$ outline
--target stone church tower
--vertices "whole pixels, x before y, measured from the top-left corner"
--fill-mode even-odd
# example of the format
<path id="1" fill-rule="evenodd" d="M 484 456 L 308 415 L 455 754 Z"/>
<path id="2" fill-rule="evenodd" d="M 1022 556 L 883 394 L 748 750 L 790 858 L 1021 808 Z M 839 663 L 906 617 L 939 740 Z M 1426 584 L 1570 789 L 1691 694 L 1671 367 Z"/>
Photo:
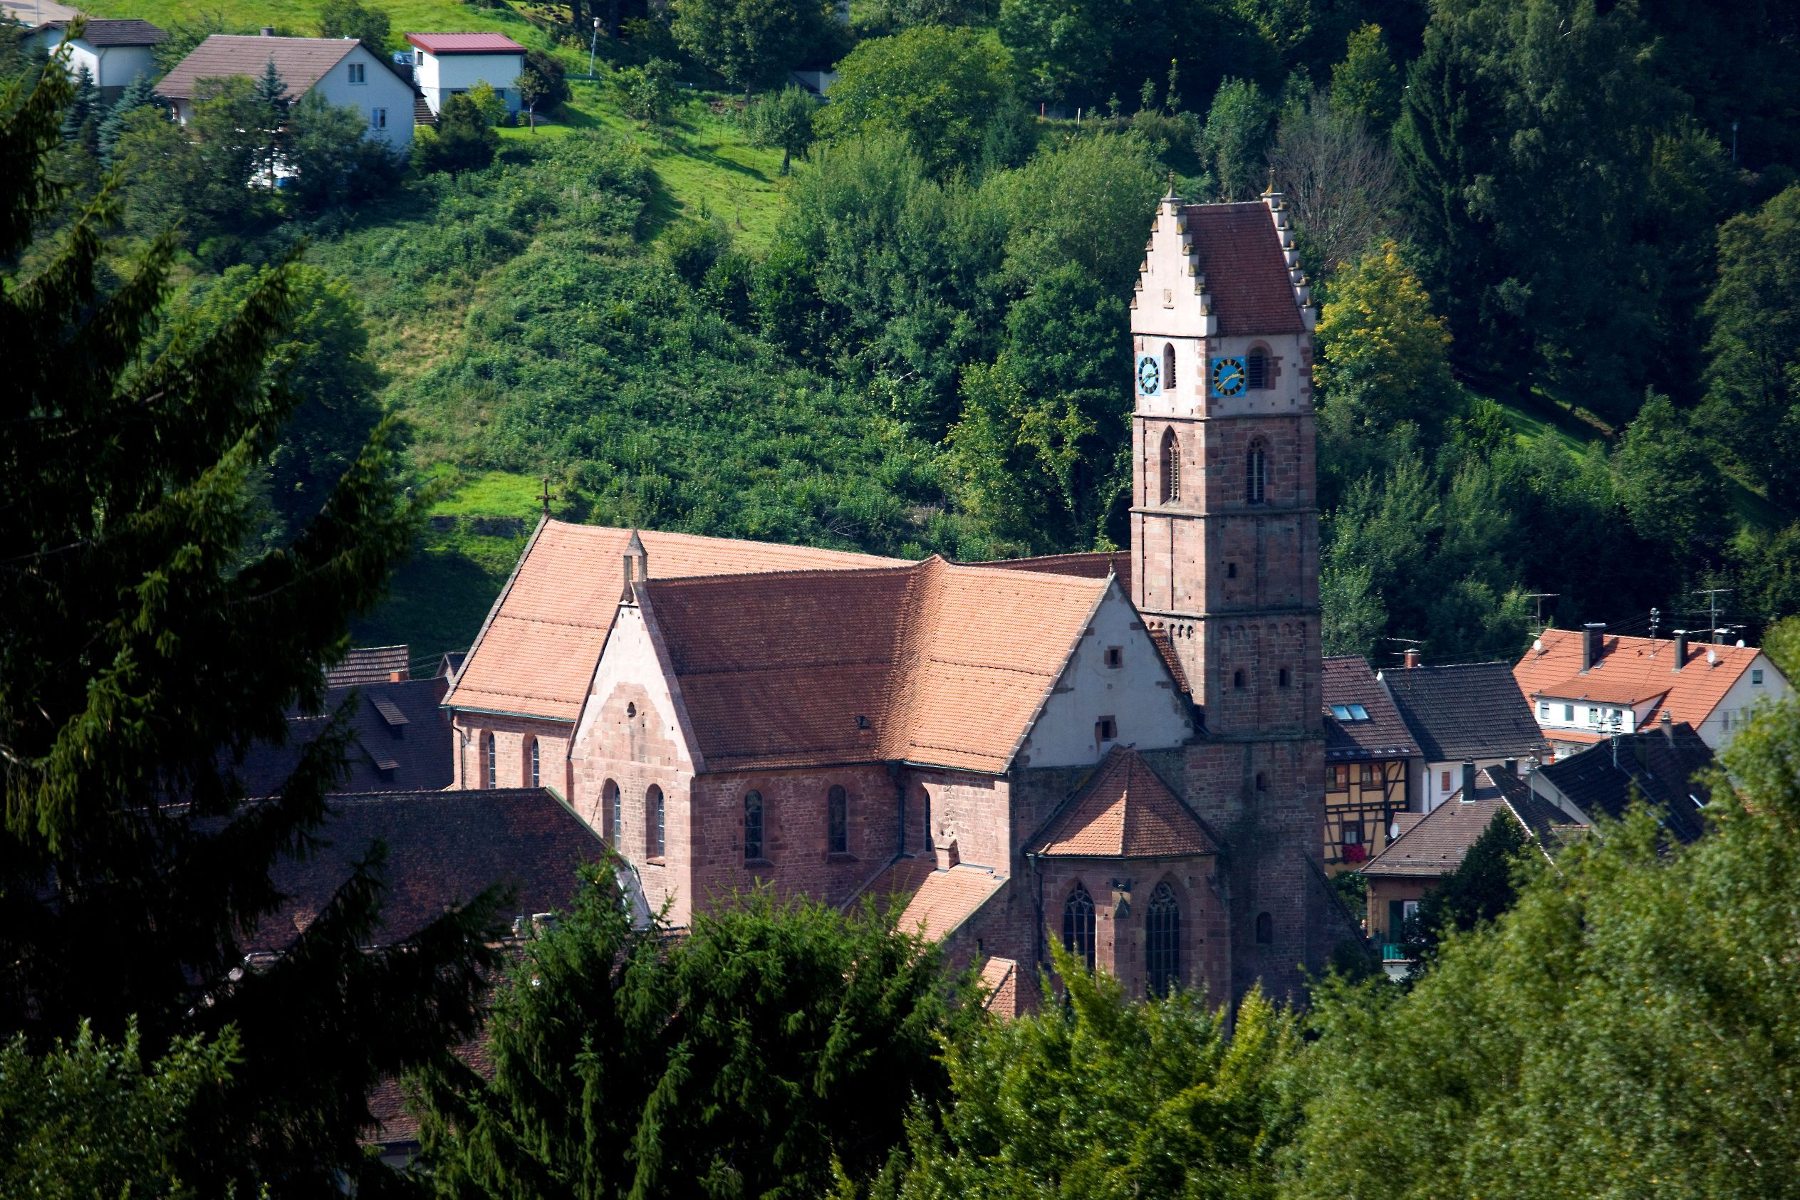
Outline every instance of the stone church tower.
<path id="1" fill-rule="evenodd" d="M 1131 309 L 1133 414 L 1132 599 L 1152 632 L 1168 638 L 1205 731 L 1184 753 L 1184 791 L 1192 807 L 1225 837 L 1234 994 L 1259 978 L 1274 991 L 1297 991 L 1302 963 L 1319 968 L 1334 942 L 1319 866 L 1323 767 L 1316 444 L 1311 382 L 1313 312 L 1280 195 L 1271 193 L 1260 202 L 1189 206 L 1171 194 L 1160 203 Z"/>

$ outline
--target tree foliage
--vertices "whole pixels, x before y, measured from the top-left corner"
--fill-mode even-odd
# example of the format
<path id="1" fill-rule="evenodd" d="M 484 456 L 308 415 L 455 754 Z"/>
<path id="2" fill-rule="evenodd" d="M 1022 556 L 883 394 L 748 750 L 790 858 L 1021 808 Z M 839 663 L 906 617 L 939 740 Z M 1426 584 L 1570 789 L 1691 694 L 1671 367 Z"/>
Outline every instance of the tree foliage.
<path id="1" fill-rule="evenodd" d="M 1266 151 L 1274 122 L 1275 108 L 1253 81 L 1228 78 L 1215 94 L 1200 139 L 1200 153 L 1212 169 L 1222 200 L 1241 200 L 1255 197 L 1264 190 L 1267 172 Z"/>
<path id="2" fill-rule="evenodd" d="M 358 0 L 323 0 L 319 12 L 318 22 L 319 36 L 327 38 L 356 38 L 378 56 L 385 56 L 391 25 L 390 15 L 383 9 L 365 6 Z"/>
<path id="3" fill-rule="evenodd" d="M 1425 429 L 1440 428 L 1456 398 L 1447 357 L 1451 339 L 1443 320 L 1433 312 L 1432 300 L 1401 256 L 1400 247 L 1390 239 L 1337 277 L 1321 310 L 1317 330 L 1319 360 L 1314 379 L 1324 399 L 1324 420 L 1337 430 L 1384 434 L 1407 420 Z"/>
<path id="4" fill-rule="evenodd" d="M 5 823 L 0 852 L 0 1025 L 40 1052 L 90 1026 L 109 1041 L 125 1037 L 135 1017 L 147 1058 L 235 1027 L 242 1054 L 227 1078 L 210 1079 L 185 1115 L 179 1174 L 198 1193 L 319 1190 L 363 1175 L 367 1091 L 386 1074 L 428 1062 L 473 1031 L 496 895 L 474 897 L 397 948 L 367 949 L 380 914 L 382 849 L 370 847 L 356 872 L 284 953 L 247 970 L 246 939 L 281 903 L 269 872 L 319 837 L 348 736 L 339 722 L 299 752 L 295 771 L 272 798 L 248 804 L 233 765 L 255 741 L 282 742 L 289 708 L 322 703 L 325 667 L 347 651 L 346 621 L 373 604 L 416 529 L 418 510 L 398 494 L 393 427 L 378 428 L 324 499 L 319 514 L 277 551 L 251 551 L 248 477 L 265 458 L 295 399 L 262 374 L 294 311 L 294 265 L 273 269 L 210 329 L 184 324 L 157 345 L 176 244 L 169 234 L 152 241 L 113 288 L 102 287 L 103 231 L 119 214 L 115 196 L 102 190 L 53 241 L 34 244 L 34 231 L 56 210 L 65 190 L 44 172 L 70 86 L 57 69 L 0 105 L 0 260 L 5 261 L 0 352 L 10 371 L 0 451 L 0 736 Z"/>
<path id="5" fill-rule="evenodd" d="M 413 163 L 422 172 L 441 172 L 461 174 L 482 169 L 492 162 L 499 143 L 499 134 L 475 101 L 467 93 L 457 93 L 444 98 L 435 129 L 421 129 L 415 132 Z"/>
<path id="6" fill-rule="evenodd" d="M 696 919 L 685 937 L 670 940 L 661 926 L 637 927 L 605 870 L 590 875 L 574 913 L 536 941 L 498 996 L 489 1036 L 495 1078 L 487 1085 L 467 1071 L 426 1081 L 425 1151 L 442 1194 L 453 1196 L 636 1197 L 680 1192 L 711 1197 L 813 1197 L 829 1189 L 836 1171 L 865 1184 L 880 1171 L 900 1137 L 909 1104 L 941 1100 L 946 1087 L 938 1037 L 955 1035 L 980 1010 L 954 1009 L 936 946 L 897 932 L 868 910 L 847 915 L 815 902 L 779 902 L 764 892 Z"/>
<path id="7" fill-rule="evenodd" d="M 831 16 L 824 0 L 676 0 L 671 31 L 679 44 L 698 61 L 747 94 L 755 87 L 777 82 L 828 36 Z"/>
<path id="8" fill-rule="evenodd" d="M 864 41 L 838 64 L 829 104 L 818 114 L 819 133 L 828 138 L 890 135 L 905 138 L 935 176 L 974 160 L 1001 106 L 1011 101 L 1005 57 L 992 38 L 968 29 L 921 25 L 892 36 Z"/>
<path id="9" fill-rule="evenodd" d="M 1367 23 L 1349 37 L 1344 60 L 1333 67 L 1330 94 L 1332 108 L 1337 112 L 1365 121 L 1378 137 L 1385 137 L 1397 117 L 1401 90 L 1399 76 L 1380 26 Z"/>
<path id="10" fill-rule="evenodd" d="M 783 152 L 781 175 L 790 173 L 792 158 L 797 153 L 803 153 L 813 140 L 818 103 L 806 90 L 791 84 L 778 92 L 766 96 L 748 111 L 751 134 L 759 145 L 780 148 Z"/>

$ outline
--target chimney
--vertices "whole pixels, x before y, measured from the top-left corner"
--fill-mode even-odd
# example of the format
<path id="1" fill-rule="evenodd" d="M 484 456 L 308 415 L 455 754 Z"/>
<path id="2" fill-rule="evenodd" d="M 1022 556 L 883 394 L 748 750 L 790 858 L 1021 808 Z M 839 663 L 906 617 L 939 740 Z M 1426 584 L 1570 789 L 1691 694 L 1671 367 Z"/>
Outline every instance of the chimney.
<path id="1" fill-rule="evenodd" d="M 1518 760 L 1515 758 L 1506 758 L 1503 763 L 1504 768 L 1509 774 L 1518 775 Z"/>
<path id="2" fill-rule="evenodd" d="M 1674 740 L 1672 717 L 1668 709 L 1664 708 L 1661 712 L 1659 723 L 1659 729 L 1667 740 L 1672 744 Z"/>
<path id="3" fill-rule="evenodd" d="M 389 682 L 394 683 L 407 682 L 409 678 L 409 670 L 405 668 L 389 672 Z"/>
<path id="4" fill-rule="evenodd" d="M 1419 666 L 1421 656 L 1418 648 L 1409 648 L 1405 650 L 1403 660 L 1405 669 L 1413 669 Z"/>
<path id="5" fill-rule="evenodd" d="M 935 840 L 935 852 L 937 869 L 946 871 L 959 864 L 960 860 L 958 845 L 953 835 L 945 835 Z"/>
<path id="6" fill-rule="evenodd" d="M 1465 760 L 1462 766 L 1462 803 L 1474 802 L 1476 794 L 1476 767 L 1472 760 Z"/>
<path id="7" fill-rule="evenodd" d="M 1688 648 L 1688 631 L 1684 629 L 1673 630 L 1674 640 L 1674 666 L 1670 669 L 1674 672 L 1679 672 L 1685 664 Z"/>
<path id="8" fill-rule="evenodd" d="M 1716 628 L 1712 631 L 1713 636 L 1712 639 L 1714 644 L 1719 645 L 1725 644 L 1727 631 L 1724 627 Z"/>
<path id="9" fill-rule="evenodd" d="M 275 37 L 275 28 L 272 26 L 263 26 L 260 30 L 260 36 L 265 37 Z"/>
<path id="10" fill-rule="evenodd" d="M 1602 650 L 1605 627 L 1604 623 L 1590 622 L 1583 625 L 1581 673 L 1586 673 L 1594 666 Z"/>

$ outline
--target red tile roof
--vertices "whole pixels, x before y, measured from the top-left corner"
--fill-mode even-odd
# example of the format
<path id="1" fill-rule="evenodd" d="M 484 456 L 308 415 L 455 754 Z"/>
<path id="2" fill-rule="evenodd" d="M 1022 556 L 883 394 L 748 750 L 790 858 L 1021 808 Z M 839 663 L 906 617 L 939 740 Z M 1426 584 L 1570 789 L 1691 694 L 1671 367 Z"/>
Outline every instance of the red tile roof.
<path id="1" fill-rule="evenodd" d="M 898 760 L 987 772 L 1005 771 L 1109 586 L 1105 580 L 954 565 L 935 557 L 905 566 L 651 581 L 643 590 L 647 610 L 665 644 L 706 770 L 734 770 Z"/>
<path id="2" fill-rule="evenodd" d="M 1256 336 L 1306 332 L 1292 280 L 1268 206 L 1259 202 L 1183 206 L 1188 230 L 1222 336 Z"/>
<path id="3" fill-rule="evenodd" d="M 1587 827 L 1531 792 L 1524 783 L 1501 767 L 1477 771 L 1476 799 L 1464 803 L 1459 793 L 1406 827 L 1399 837 L 1357 870 L 1368 876 L 1437 878 L 1452 873 L 1496 816 L 1503 813 L 1520 824 L 1529 838 L 1541 843 L 1546 837 L 1584 831 Z"/>
<path id="4" fill-rule="evenodd" d="M 446 702 L 447 706 L 570 721 L 577 716 L 616 612 L 623 583 L 622 558 L 631 530 L 545 521 L 540 525 L 474 643 Z M 651 579 L 807 569 L 866 567 L 902 562 L 859 553 L 643 530 Z"/>
<path id="5" fill-rule="evenodd" d="M 262 75 L 268 63 L 273 61 L 286 87 L 286 97 L 297 100 L 361 43 L 349 38 L 314 38 L 211 34 L 155 85 L 156 93 L 170 99 L 195 99 L 200 80 L 242 75 L 254 78 Z"/>
<path id="6" fill-rule="evenodd" d="M 982 965 L 980 973 L 983 985 L 987 989 L 986 1009 L 1006 1017 L 1019 1016 L 1019 965 L 1015 960 L 1004 958 L 988 958 Z"/>
<path id="7" fill-rule="evenodd" d="M 1543 650 L 1529 649 L 1513 669 L 1514 678 L 1529 702 L 1541 697 L 1581 702 L 1633 705 L 1661 698 L 1658 708 L 1669 711 L 1672 721 L 1700 727 L 1761 652 L 1756 648 L 1689 642 L 1685 664 L 1675 671 L 1673 640 L 1604 635 L 1599 656 L 1587 674 L 1580 671 L 1581 643 L 1586 631 L 1551 629 L 1540 635 Z"/>
<path id="8" fill-rule="evenodd" d="M 924 878 L 907 903 L 898 921 L 898 928 L 903 932 L 917 932 L 928 940 L 937 941 L 950 936 L 999 890 L 1006 880 L 989 869 L 960 863 L 945 870 L 932 870 Z"/>
<path id="9" fill-rule="evenodd" d="M 408 672 L 409 647 L 405 645 L 352 648 L 342 663 L 328 670 L 326 680 L 327 686 L 333 688 L 364 684 L 389 682 L 393 672 Z"/>
<path id="10" fill-rule="evenodd" d="M 1218 845 L 1198 818 L 1133 749 L 1115 746 L 1084 785 L 1059 810 L 1031 842 L 1034 853 L 1050 857 L 1167 858 L 1217 854 Z"/>
<path id="11" fill-rule="evenodd" d="M 524 54 L 526 48 L 504 35 L 488 32 L 458 32 L 454 33 L 409 33 L 405 35 L 408 42 L 435 56 L 462 54 Z"/>

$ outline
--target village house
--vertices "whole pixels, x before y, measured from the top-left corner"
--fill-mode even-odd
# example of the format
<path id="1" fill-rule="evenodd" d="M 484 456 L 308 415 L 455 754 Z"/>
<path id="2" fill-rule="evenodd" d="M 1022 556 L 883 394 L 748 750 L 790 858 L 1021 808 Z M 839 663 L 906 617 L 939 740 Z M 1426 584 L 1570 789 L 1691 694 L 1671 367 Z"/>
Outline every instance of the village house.
<path id="1" fill-rule="evenodd" d="M 1385 849 L 1358 868 L 1367 882 L 1367 930 L 1370 938 L 1381 945 L 1384 968 L 1395 978 L 1403 978 L 1411 967 L 1403 948 L 1404 922 L 1417 915 L 1420 901 L 1461 865 L 1466 855 L 1498 815 L 1517 822 L 1530 841 L 1547 854 L 1565 839 L 1585 832 L 1587 826 L 1538 794 L 1508 766 L 1477 767 L 1468 762 L 1457 771 L 1458 786 L 1445 801 L 1408 824 Z"/>
<path id="2" fill-rule="evenodd" d="M 1501 662 L 1431 666 L 1420 665 L 1417 651 L 1408 650 L 1403 669 L 1383 671 L 1378 677 L 1420 750 L 1409 792 L 1417 809 L 1431 812 L 1462 787 L 1460 771 L 1465 761 L 1484 766 L 1548 758 L 1549 743 L 1519 695 L 1508 664 Z"/>
<path id="3" fill-rule="evenodd" d="M 1130 551 L 994 564 L 899 561 L 852 553 L 541 521 L 444 700 L 455 730 L 455 787 L 552 786 L 628 860 L 652 906 L 667 902 L 677 923 L 755 883 L 846 904 L 868 895 L 903 906 L 902 924 L 938 938 L 1026 1004 L 1050 937 L 1143 992 L 1179 983 L 1231 1000 L 1260 980 L 1277 994 L 1294 994 L 1356 927 L 1329 890 L 1321 863 L 1323 751 L 1310 305 L 1282 199 L 1192 206 L 1171 195 L 1159 205 L 1132 302 L 1133 490 Z"/>
<path id="4" fill-rule="evenodd" d="M 66 43 L 70 49 L 66 70 L 73 80 L 84 70 L 106 100 L 113 100 L 136 79 L 155 72 L 154 47 L 168 40 L 164 30 L 145 20 L 86 18 L 80 36 L 68 37 L 69 21 L 61 20 L 46 22 L 35 27 L 25 37 L 26 44 L 50 54 Z"/>
<path id="5" fill-rule="evenodd" d="M 1607 635 L 1603 625 L 1590 624 L 1579 630 L 1546 630 L 1512 669 L 1515 680 L 1559 759 L 1600 742 L 1613 733 L 1632 733 L 1652 727 L 1665 712 L 1673 723 L 1689 725 L 1712 750 L 1722 750 L 1758 703 L 1792 696 L 1792 685 L 1770 659 L 1757 648 L 1723 644 L 1722 632 L 1710 644 L 1679 629 L 1668 639 Z"/>
<path id="6" fill-rule="evenodd" d="M 271 62 L 286 86 L 285 96 L 291 103 L 314 91 L 333 106 L 353 109 L 367 122 L 365 138 L 385 144 L 396 153 L 406 153 L 413 140 L 415 96 L 411 82 L 401 78 L 397 70 L 354 38 L 277 37 L 269 27 L 259 36 L 211 34 L 156 85 L 156 93 L 173 103 L 178 119 L 185 124 L 191 117 L 195 104 L 206 97 L 204 81 L 238 76 L 259 80 Z"/>
<path id="7" fill-rule="evenodd" d="M 1650 806 L 1671 836 L 1682 843 L 1694 841 L 1705 832 L 1705 811 L 1711 795 L 1706 775 L 1717 763 L 1710 748 L 1690 725 L 1673 723 L 1665 713 L 1654 729 L 1611 737 L 1570 756 L 1560 758 L 1527 777 L 1535 792 L 1577 819 L 1590 824 L 1600 816 L 1620 819 L 1631 804 L 1640 800 Z"/>
<path id="8" fill-rule="evenodd" d="M 1332 875 L 1355 866 L 1386 847 L 1398 816 L 1411 810 L 1409 780 L 1421 773 L 1420 754 L 1412 735 L 1367 660 L 1360 656 L 1337 656 L 1323 659 L 1323 718 L 1326 732 L 1324 793 L 1325 803 L 1324 864 Z"/>
<path id="9" fill-rule="evenodd" d="M 450 95 L 466 92 L 481 82 L 489 84 L 510 112 L 516 116 L 523 106 L 517 82 L 525 67 L 525 48 L 504 35 L 493 33 L 406 33 L 406 39 L 412 47 L 413 76 L 434 119 L 441 112 L 443 101 Z"/>

